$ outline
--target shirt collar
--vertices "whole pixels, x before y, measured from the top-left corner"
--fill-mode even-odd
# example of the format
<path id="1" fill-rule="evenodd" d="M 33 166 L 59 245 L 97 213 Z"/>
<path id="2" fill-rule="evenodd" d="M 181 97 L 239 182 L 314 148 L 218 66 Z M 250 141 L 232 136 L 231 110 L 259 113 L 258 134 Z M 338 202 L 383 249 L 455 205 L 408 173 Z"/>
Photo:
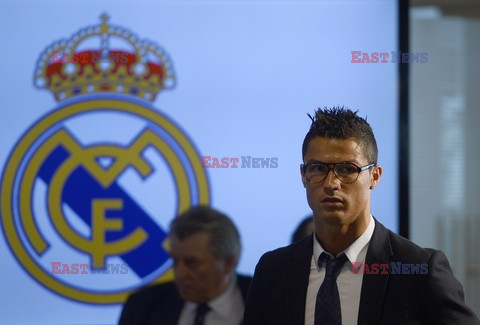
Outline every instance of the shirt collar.
<path id="1" fill-rule="evenodd" d="M 369 222 L 366 229 L 362 235 L 358 238 L 348 247 L 337 255 L 345 254 L 350 262 L 350 263 L 361 262 L 365 259 L 366 255 L 366 249 L 373 234 L 375 226 L 375 221 L 371 214 L 370 217 Z M 327 254 L 332 255 L 324 250 L 320 243 L 318 241 L 314 232 L 313 237 L 313 251 L 316 267 L 317 265 L 317 270 L 320 270 L 320 266 L 318 264 L 318 260 L 323 251 L 327 253 Z"/>
<path id="2" fill-rule="evenodd" d="M 219 314 L 224 317 L 228 317 L 233 307 L 231 302 L 233 301 L 232 297 L 235 293 L 236 285 L 236 276 L 237 275 L 233 274 L 229 285 L 227 289 L 219 296 L 208 302 L 209 307 Z"/>
<path id="3" fill-rule="evenodd" d="M 222 294 L 215 298 L 207 302 L 208 306 L 210 307 L 211 311 L 221 315 L 223 317 L 228 317 L 234 306 L 232 304 L 232 297 L 235 293 L 237 279 L 235 274 L 233 274 L 230 282 L 226 290 Z M 186 307 L 189 312 L 194 313 L 196 309 L 198 304 L 190 301 L 185 301 Z"/>

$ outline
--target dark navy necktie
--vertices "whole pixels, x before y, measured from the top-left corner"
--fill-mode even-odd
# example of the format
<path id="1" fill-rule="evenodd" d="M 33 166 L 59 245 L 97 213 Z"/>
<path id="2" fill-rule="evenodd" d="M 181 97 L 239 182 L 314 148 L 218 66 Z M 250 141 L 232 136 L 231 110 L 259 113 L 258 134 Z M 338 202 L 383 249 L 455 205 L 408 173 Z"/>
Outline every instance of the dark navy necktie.
<path id="1" fill-rule="evenodd" d="M 205 303 L 202 303 L 197 305 L 195 317 L 193 325 L 204 325 L 205 318 L 206 314 L 210 311 L 210 307 Z"/>
<path id="2" fill-rule="evenodd" d="M 325 261 L 325 278 L 318 292 L 316 301 L 315 314 L 315 325 L 342 325 L 341 314 L 341 307 L 338 289 L 336 281 L 342 267 L 347 260 L 347 256 L 343 254 L 337 258 L 330 258 L 324 251 L 319 258 L 318 264 L 320 267 Z"/>

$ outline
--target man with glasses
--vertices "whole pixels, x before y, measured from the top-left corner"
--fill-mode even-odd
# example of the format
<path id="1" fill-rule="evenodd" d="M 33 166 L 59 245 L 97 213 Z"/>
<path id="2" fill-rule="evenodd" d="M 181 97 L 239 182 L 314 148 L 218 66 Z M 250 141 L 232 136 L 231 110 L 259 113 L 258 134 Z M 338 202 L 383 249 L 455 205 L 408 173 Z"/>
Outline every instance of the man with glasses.
<path id="1" fill-rule="evenodd" d="M 377 164 L 377 146 L 373 132 L 369 124 L 355 112 L 342 108 L 318 109 L 303 143 L 302 151 L 303 163 L 300 170 L 309 205 L 313 212 L 315 229 L 314 234 L 289 246 L 264 254 L 258 263 L 247 299 L 244 320 L 244 325 L 269 324 L 315 325 L 327 324 L 480 324 L 479 320 L 465 304 L 462 286 L 454 277 L 445 255 L 440 251 L 422 248 L 388 230 L 370 214 L 370 194 L 382 177 L 382 167 Z"/>

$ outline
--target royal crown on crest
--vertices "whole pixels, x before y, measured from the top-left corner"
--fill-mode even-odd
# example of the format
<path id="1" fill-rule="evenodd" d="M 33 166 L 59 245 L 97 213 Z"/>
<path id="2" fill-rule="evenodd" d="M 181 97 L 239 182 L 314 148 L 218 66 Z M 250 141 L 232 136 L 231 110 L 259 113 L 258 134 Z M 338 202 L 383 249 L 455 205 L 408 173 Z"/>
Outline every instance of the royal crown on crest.
<path id="1" fill-rule="evenodd" d="M 172 89 L 175 84 L 175 77 L 172 63 L 164 50 L 152 42 L 141 39 L 125 28 L 108 24 L 108 15 L 104 14 L 101 17 L 101 24 L 87 27 L 80 30 L 67 39 L 62 39 L 53 43 L 44 50 L 37 62 L 34 77 L 34 85 L 38 88 L 52 91 L 57 101 L 62 101 L 66 99 L 85 94 L 103 92 L 126 94 L 142 98 L 149 101 L 153 101 L 158 93 L 164 89 Z M 126 45 L 126 49 L 113 48 L 112 42 L 119 40 Z M 96 45 L 91 45 L 95 39 L 99 41 Z"/>

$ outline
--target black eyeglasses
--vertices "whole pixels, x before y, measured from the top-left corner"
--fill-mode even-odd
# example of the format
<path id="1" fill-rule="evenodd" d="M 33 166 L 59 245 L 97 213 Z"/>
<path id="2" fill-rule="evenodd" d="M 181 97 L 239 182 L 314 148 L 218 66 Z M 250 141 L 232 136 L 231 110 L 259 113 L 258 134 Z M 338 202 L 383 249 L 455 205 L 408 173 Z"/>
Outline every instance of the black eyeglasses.
<path id="1" fill-rule="evenodd" d="M 375 162 L 362 167 L 360 167 L 353 163 L 341 162 L 343 163 L 331 163 L 311 162 L 306 164 L 302 164 L 301 167 L 306 178 L 310 183 L 319 183 L 323 181 L 331 169 L 335 175 L 342 183 L 349 184 L 353 183 L 357 180 L 359 175 L 362 171 L 367 170 L 376 165 Z"/>

